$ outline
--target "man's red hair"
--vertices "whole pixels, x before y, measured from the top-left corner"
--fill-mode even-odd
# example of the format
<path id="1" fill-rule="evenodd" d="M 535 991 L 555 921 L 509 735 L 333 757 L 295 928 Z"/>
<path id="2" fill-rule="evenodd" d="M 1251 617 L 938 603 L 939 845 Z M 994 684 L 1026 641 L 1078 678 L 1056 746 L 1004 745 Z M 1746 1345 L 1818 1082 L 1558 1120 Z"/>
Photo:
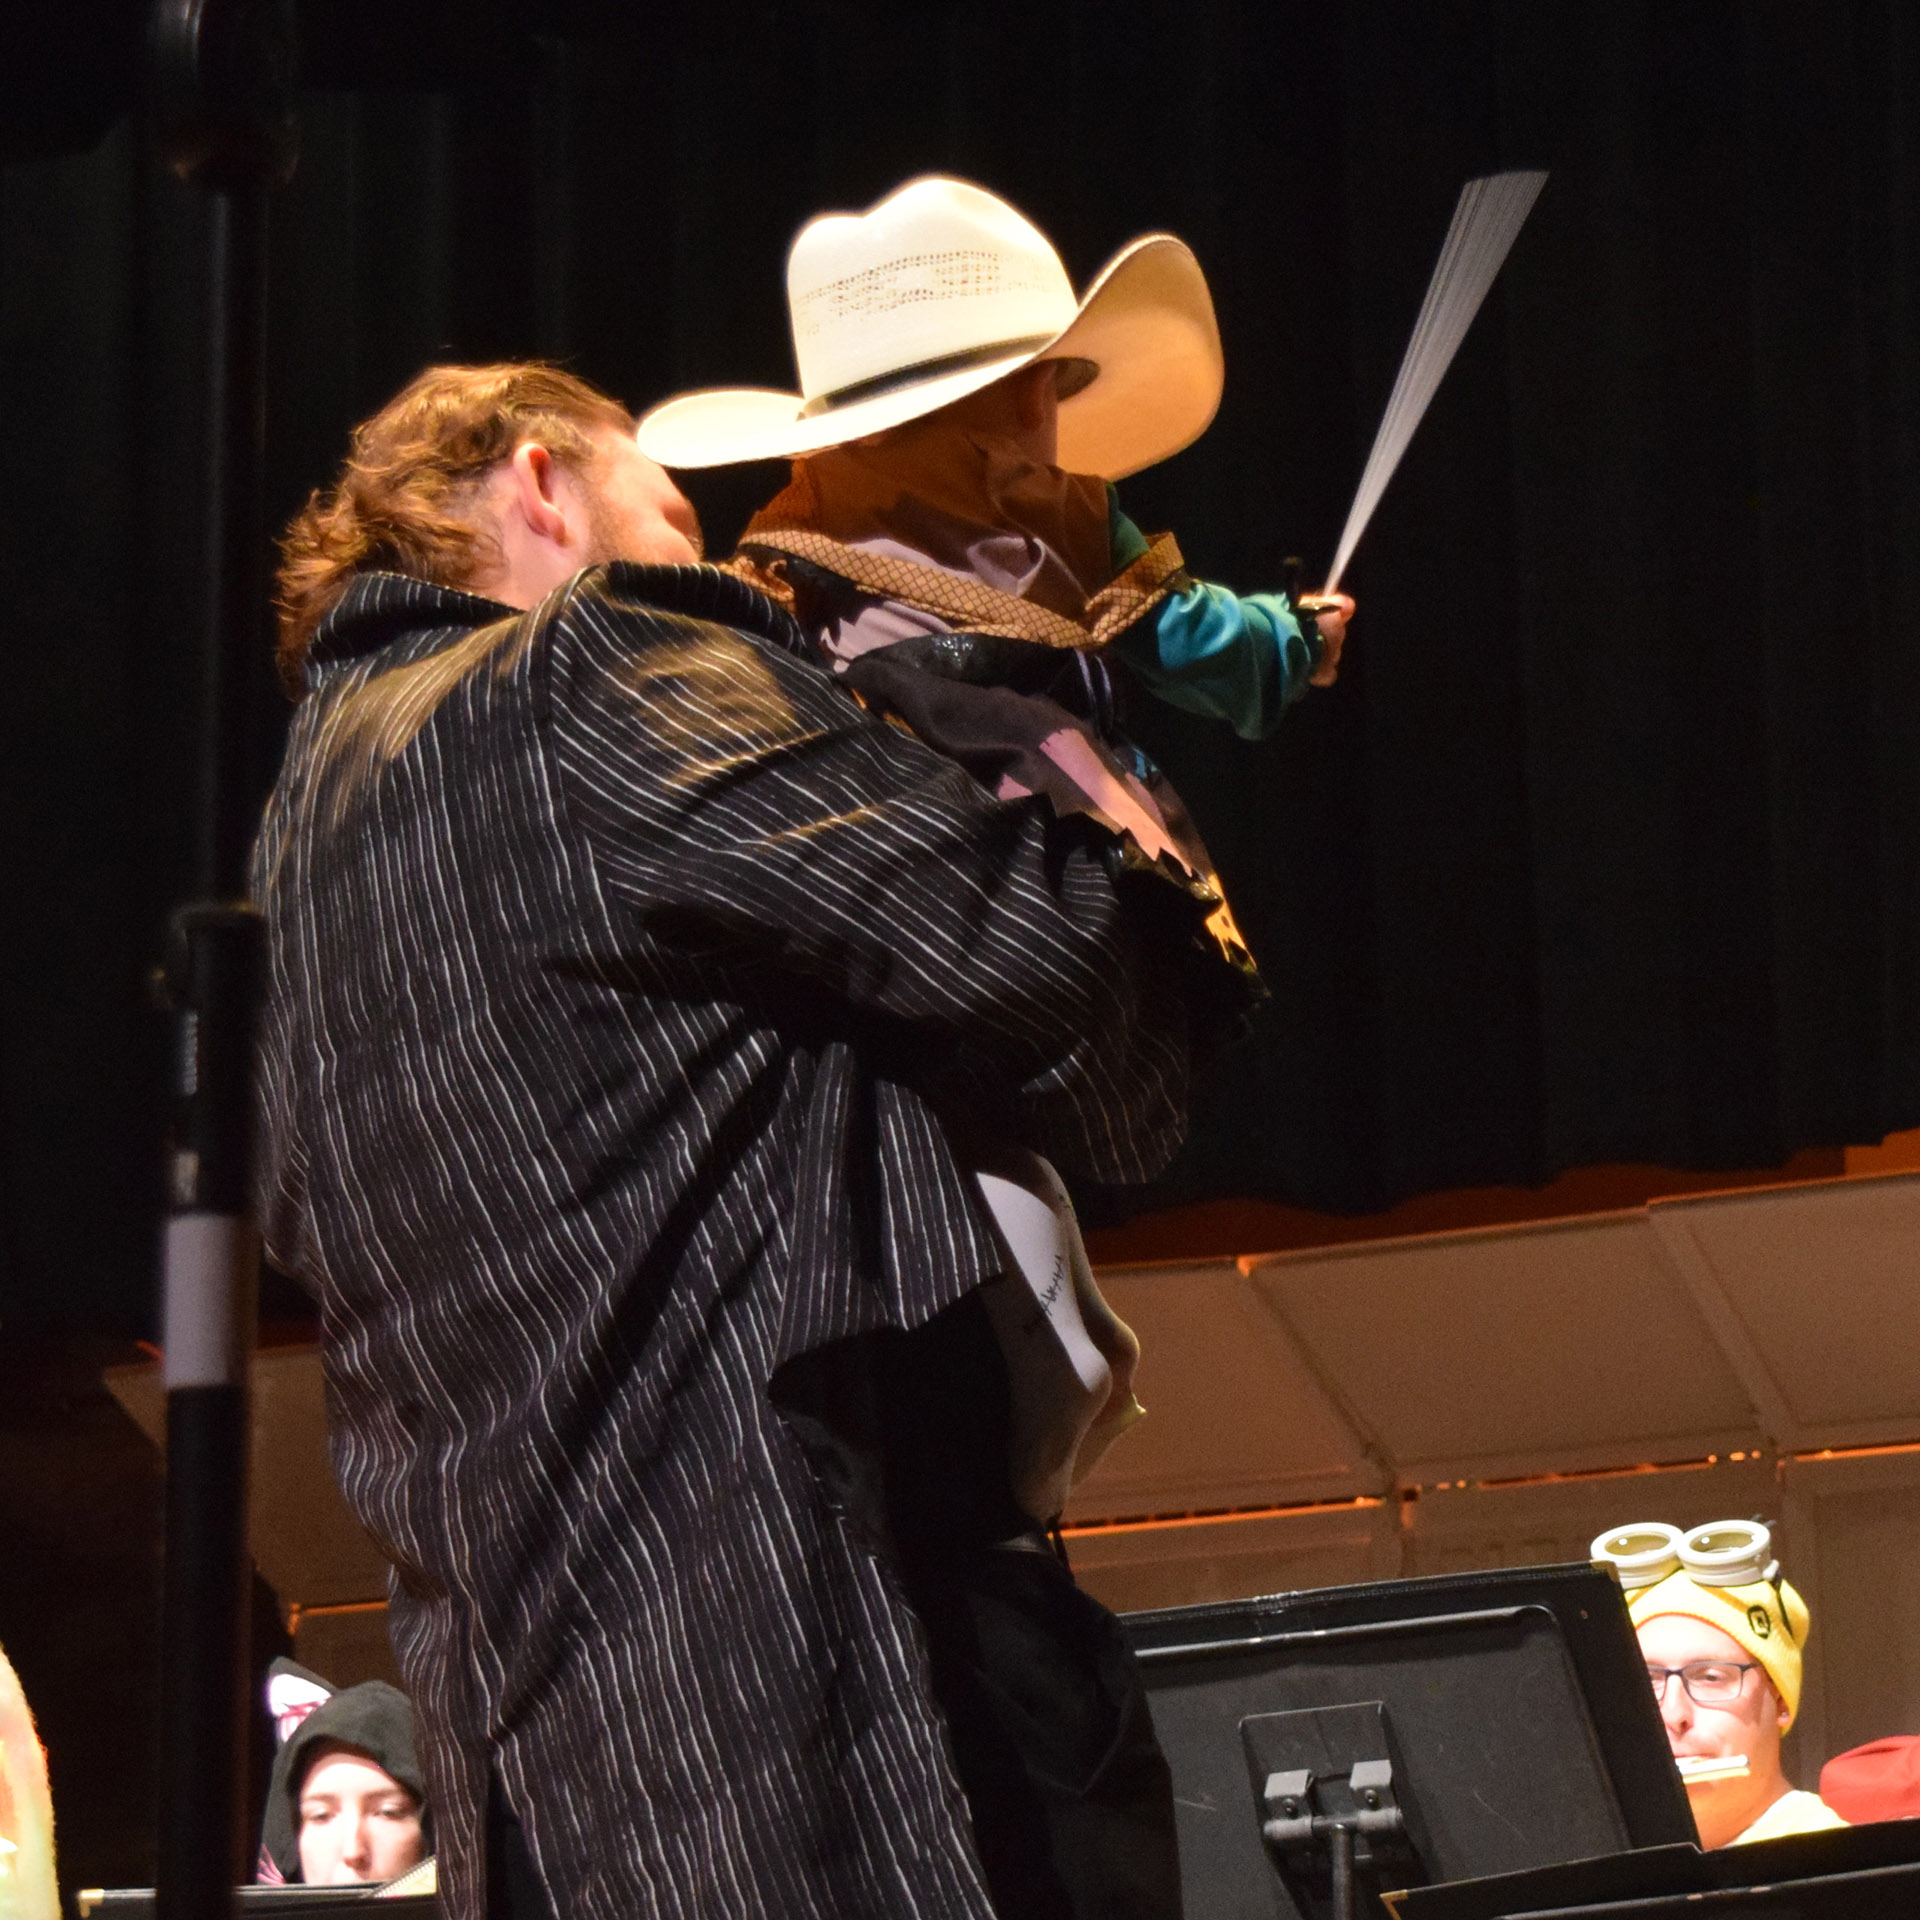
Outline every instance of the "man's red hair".
<path id="1" fill-rule="evenodd" d="M 277 657 L 283 679 L 296 698 L 302 689 L 305 658 L 317 627 L 359 572 L 390 570 L 453 588 L 469 585 L 498 560 L 494 536 L 473 511 L 476 482 L 526 440 L 539 441 L 562 463 L 579 468 L 592 464 L 595 429 L 609 427 L 631 434 L 634 423 L 626 408 L 573 375 L 543 363 L 508 363 L 480 367 L 442 366 L 428 369 L 354 432 L 343 472 L 332 487 L 314 492 L 283 535 L 276 599 L 279 615 Z"/>

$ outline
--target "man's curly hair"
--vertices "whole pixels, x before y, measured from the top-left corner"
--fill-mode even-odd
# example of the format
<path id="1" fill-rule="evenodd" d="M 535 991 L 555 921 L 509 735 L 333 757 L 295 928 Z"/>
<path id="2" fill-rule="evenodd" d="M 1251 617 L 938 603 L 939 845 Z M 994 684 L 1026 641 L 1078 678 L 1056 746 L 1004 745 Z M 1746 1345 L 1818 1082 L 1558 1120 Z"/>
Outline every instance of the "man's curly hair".
<path id="1" fill-rule="evenodd" d="M 314 492 L 281 538 L 276 600 L 279 618 L 277 657 L 282 679 L 295 699 L 302 692 L 306 654 L 320 623 L 359 572 L 390 570 L 449 587 L 466 586 L 498 562 L 495 536 L 473 513 L 477 482 L 525 440 L 538 440 L 561 463 L 581 469 L 594 459 L 593 429 L 607 427 L 631 434 L 634 423 L 626 408 L 570 373 L 540 362 L 430 367 L 354 433 L 347 462 L 333 487 Z"/>

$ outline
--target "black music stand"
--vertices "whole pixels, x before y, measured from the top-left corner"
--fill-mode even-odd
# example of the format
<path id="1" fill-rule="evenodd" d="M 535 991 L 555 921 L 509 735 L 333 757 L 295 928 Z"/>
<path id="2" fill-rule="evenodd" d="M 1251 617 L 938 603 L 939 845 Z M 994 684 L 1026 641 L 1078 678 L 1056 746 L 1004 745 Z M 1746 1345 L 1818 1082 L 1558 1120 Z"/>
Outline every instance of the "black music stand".
<path id="1" fill-rule="evenodd" d="M 1389 1896 L 1387 1903 L 1397 1920 L 1734 1920 L 1912 1920 L 1920 1911 L 1920 1819 L 1797 1835 L 1705 1852 L 1690 1846 L 1665 1847 L 1533 1871 L 1431 1887 Z"/>
<path id="2" fill-rule="evenodd" d="M 223 1920 L 250 1849 L 240 1786 L 247 1743 L 247 1362 L 255 1342 L 257 1238 L 250 1216 L 253 1035 L 263 944 L 260 916 L 245 900 L 247 851 L 257 810 L 245 776 L 249 688 L 263 651 L 267 549 L 262 521 L 267 335 L 267 219 L 270 188 L 290 176 L 298 149 L 293 118 L 294 0 L 149 0 L 151 124 L 167 167 L 208 193 L 208 289 L 204 341 L 206 639 L 203 657 L 203 770 L 194 900 L 173 915 L 163 984 L 174 1019 L 174 1112 L 167 1166 L 169 1212 L 162 1234 L 162 1338 L 167 1395 L 166 1536 L 163 1589 L 158 1910 L 168 1920 Z"/>
<path id="3" fill-rule="evenodd" d="M 1127 1616 L 1159 1736 L 1173 1770 L 1187 1920 L 1322 1920 L 1383 1913 L 1377 1896 L 1388 1889 L 1456 1881 L 1696 1839 L 1692 1819 L 1619 1588 L 1607 1570 L 1580 1564 L 1370 1584 Z"/>
<path id="4" fill-rule="evenodd" d="M 231 1920 L 438 1920 L 441 1910 L 437 1893 L 388 1895 L 378 1883 L 326 1887 L 253 1885 L 233 1888 L 225 1910 Z M 107 1889 L 81 1895 L 79 1909 L 83 1920 L 156 1920 L 157 1907 L 154 1889 Z"/>

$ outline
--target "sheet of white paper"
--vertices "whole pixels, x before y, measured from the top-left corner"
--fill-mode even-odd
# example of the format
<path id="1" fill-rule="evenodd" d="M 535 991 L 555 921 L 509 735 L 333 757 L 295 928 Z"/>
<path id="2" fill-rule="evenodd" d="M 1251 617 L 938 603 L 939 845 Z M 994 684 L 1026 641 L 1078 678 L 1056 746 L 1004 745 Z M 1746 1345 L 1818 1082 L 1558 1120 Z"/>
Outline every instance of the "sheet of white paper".
<path id="1" fill-rule="evenodd" d="M 1544 172 L 1512 171 L 1468 181 L 1463 188 L 1351 508 L 1324 591 L 1336 593 L 1349 560 L 1409 442 L 1548 177 Z"/>
<path id="2" fill-rule="evenodd" d="M 1045 1199 L 997 1175 L 981 1172 L 975 1177 L 1004 1242 L 1054 1338 L 1058 1340 L 1085 1391 L 1103 1391 L 1111 1378 L 1109 1366 L 1089 1339 L 1073 1287 L 1070 1251 L 1059 1215 Z"/>

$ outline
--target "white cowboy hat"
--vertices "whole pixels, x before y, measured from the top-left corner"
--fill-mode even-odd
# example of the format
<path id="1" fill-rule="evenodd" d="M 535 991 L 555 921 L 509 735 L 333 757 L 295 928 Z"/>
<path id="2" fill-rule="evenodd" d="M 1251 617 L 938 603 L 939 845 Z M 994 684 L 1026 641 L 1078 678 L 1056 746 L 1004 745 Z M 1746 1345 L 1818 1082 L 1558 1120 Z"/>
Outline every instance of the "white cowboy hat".
<path id="1" fill-rule="evenodd" d="M 637 429 L 641 450 L 665 467 L 694 468 L 819 452 L 920 418 L 1038 359 L 1076 361 L 1090 368 L 1078 389 L 1065 382 L 1059 416 L 1059 464 L 1068 470 L 1116 480 L 1166 458 L 1198 439 L 1217 411 L 1225 371 L 1217 326 L 1205 279 L 1191 249 L 1170 234 L 1147 234 L 1120 250 L 1077 302 L 1065 268 L 1043 234 L 1006 202 L 967 182 L 930 176 L 906 184 L 861 215 L 821 215 L 802 228 L 788 256 L 788 302 L 801 391 L 711 390 L 676 397 L 647 413 Z"/>

